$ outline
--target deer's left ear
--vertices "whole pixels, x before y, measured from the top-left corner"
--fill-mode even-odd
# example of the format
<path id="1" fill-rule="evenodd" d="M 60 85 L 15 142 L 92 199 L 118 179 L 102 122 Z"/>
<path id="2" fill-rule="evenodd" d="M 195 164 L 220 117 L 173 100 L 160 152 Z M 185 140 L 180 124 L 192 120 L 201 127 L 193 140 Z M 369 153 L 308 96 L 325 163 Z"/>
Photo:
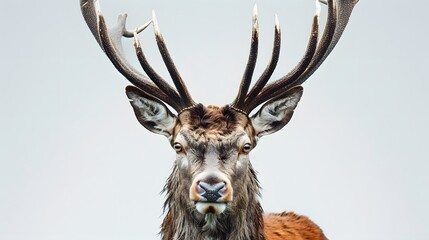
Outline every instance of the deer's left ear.
<path id="1" fill-rule="evenodd" d="M 172 113 L 169 110 L 164 103 L 153 97 L 144 93 L 144 92 L 137 88 L 132 86 L 127 86 L 126 93 L 134 110 L 136 116 L 139 122 L 147 129 L 152 132 L 163 135 L 167 137 L 171 137 L 174 128 L 176 123 L 177 117 Z"/>
<path id="2" fill-rule="evenodd" d="M 263 105 L 257 113 L 251 117 L 251 120 L 257 136 L 259 137 L 273 133 L 279 130 L 285 126 L 289 122 L 298 103 L 303 93 L 303 89 L 300 85 L 289 90 L 283 94 L 279 97 L 272 100 Z"/>

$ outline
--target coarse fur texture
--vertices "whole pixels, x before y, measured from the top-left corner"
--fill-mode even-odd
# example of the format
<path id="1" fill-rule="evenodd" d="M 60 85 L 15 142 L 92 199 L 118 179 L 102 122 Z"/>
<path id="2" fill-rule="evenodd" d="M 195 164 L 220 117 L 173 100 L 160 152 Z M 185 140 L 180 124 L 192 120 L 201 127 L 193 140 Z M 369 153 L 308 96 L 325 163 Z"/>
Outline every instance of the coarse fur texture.
<path id="1" fill-rule="evenodd" d="M 184 189 L 183 191 L 169 191 L 181 185 L 177 168 L 175 165 L 173 171 L 168 179 L 164 190 L 167 196 L 165 206 L 167 214 L 162 224 L 161 233 L 162 239 L 166 240 L 209 239 L 217 239 L 244 240 L 250 239 L 261 240 L 265 239 L 263 229 L 262 209 L 257 199 L 259 185 L 256 179 L 256 175 L 251 167 L 249 169 L 249 178 L 245 180 L 250 182 L 249 187 L 242 186 L 243 189 L 234 189 L 237 191 L 243 190 L 242 195 L 234 199 L 234 202 L 229 205 L 224 213 L 215 219 L 217 225 L 212 227 L 207 227 L 204 216 L 197 212 L 193 207 L 192 203 L 189 203 L 189 198 L 187 194 L 179 194 L 182 192 L 188 192 Z"/>
<path id="2" fill-rule="evenodd" d="M 294 213 L 290 212 L 285 212 L 277 214 L 270 214 L 264 215 L 264 229 L 265 235 L 267 240 L 327 240 L 327 239 L 320 228 L 308 218 L 304 216 L 300 216 Z"/>
<path id="3" fill-rule="evenodd" d="M 208 239 L 242 240 L 253 239 L 257 240 L 272 239 L 289 239 L 293 240 L 308 239 L 321 240 L 326 239 L 318 226 L 305 217 L 301 217 L 292 213 L 270 214 L 264 216 L 262 207 L 259 202 L 260 186 L 255 172 L 247 157 L 242 162 L 240 167 L 234 166 L 238 162 L 232 158 L 240 158 L 237 152 L 233 153 L 240 138 L 237 132 L 249 136 L 255 136 L 255 131 L 250 118 L 243 114 L 234 110 L 227 106 L 221 107 L 197 105 L 196 107 L 179 115 L 174 133 L 173 142 L 178 141 L 182 135 L 187 135 L 188 147 L 189 152 L 187 156 L 194 154 L 195 162 L 191 161 L 186 164 L 182 164 L 185 160 L 179 156 L 176 160 L 171 174 L 168 179 L 163 191 L 166 195 L 166 200 L 164 204 L 166 215 L 161 228 L 161 235 L 164 240 Z M 234 191 L 233 201 L 227 203 L 227 209 L 219 215 L 211 214 L 202 214 L 195 209 L 194 202 L 189 199 L 188 190 L 198 171 L 206 171 L 204 161 L 210 161 L 210 156 L 205 152 L 212 146 L 216 146 L 217 154 L 216 166 L 227 175 L 231 182 L 231 186 Z M 257 140 L 253 137 L 250 141 L 256 144 Z M 189 169 L 189 165 L 194 166 L 193 170 Z"/>
<path id="4" fill-rule="evenodd" d="M 257 199 L 260 187 L 250 162 L 245 164 L 246 168 L 237 175 L 230 168 L 232 187 L 234 191 L 234 200 L 228 203 L 226 210 L 220 216 L 210 216 L 211 222 L 207 221 L 206 216 L 195 210 L 194 203 L 189 200 L 189 190 L 193 174 L 184 173 L 180 163 L 184 159 L 177 159 L 165 186 L 164 191 L 166 195 L 166 200 L 164 206 L 167 214 L 163 222 L 161 231 L 162 239 L 265 239 L 263 233 L 262 209 Z M 231 152 L 238 142 L 234 137 L 238 136 L 237 127 L 243 132 L 253 133 L 253 129 L 249 123 L 249 119 L 243 114 L 237 112 L 227 106 L 221 107 L 197 105 L 197 106 L 183 113 L 179 117 L 175 132 L 175 140 L 181 136 L 185 135 L 189 145 L 189 151 L 195 154 L 195 162 L 204 166 L 204 156 L 211 144 L 216 148 L 220 159 L 224 159 L 235 154 Z M 226 162 L 218 160 L 216 164 L 225 169 L 234 167 L 232 161 Z M 190 172 L 200 171 L 196 169 Z"/>
<path id="5" fill-rule="evenodd" d="M 301 240 L 327 240 L 320 228 L 306 217 L 299 216 L 293 213 L 268 214 L 264 216 L 259 200 L 260 186 L 248 155 L 256 145 L 260 137 L 276 132 L 281 129 L 289 122 L 304 90 L 300 85 L 312 75 L 328 56 L 339 40 L 348 22 L 354 6 L 359 0 L 316 0 L 316 8 L 309 40 L 304 56 L 295 68 L 279 79 L 268 83 L 278 62 L 280 51 L 281 33 L 277 15 L 275 26 L 273 51 L 270 62 L 256 83 L 250 88 L 258 54 L 259 35 L 257 9 L 255 5 L 252 21 L 252 33 L 250 53 L 237 96 L 231 105 L 220 107 L 197 104 L 192 98 L 170 55 L 163 38 L 154 12 L 150 21 L 132 32 L 126 29 L 126 14 L 121 14 L 116 25 L 108 28 L 97 0 L 80 0 L 81 11 L 88 26 L 100 46 L 114 65 L 134 86 L 128 86 L 126 92 L 138 121 L 151 132 L 166 136 L 176 153 L 176 159 L 172 171 L 163 190 L 166 196 L 164 206 L 165 218 L 162 225 L 160 234 L 163 240 L 251 240 L 278 239 Z M 174 88 L 163 79 L 149 64 L 143 52 L 138 36 L 151 22 L 153 26 L 156 41 L 163 60 L 174 84 Z M 146 75 L 140 73 L 126 61 L 121 42 L 123 37 L 133 37 L 137 58 Z M 319 1 L 328 5 L 327 20 L 323 35 L 319 39 L 319 24 L 320 8 Z M 249 113 L 261 106 L 257 113 L 250 117 Z M 169 105 L 178 115 L 173 114 L 165 104 Z"/>

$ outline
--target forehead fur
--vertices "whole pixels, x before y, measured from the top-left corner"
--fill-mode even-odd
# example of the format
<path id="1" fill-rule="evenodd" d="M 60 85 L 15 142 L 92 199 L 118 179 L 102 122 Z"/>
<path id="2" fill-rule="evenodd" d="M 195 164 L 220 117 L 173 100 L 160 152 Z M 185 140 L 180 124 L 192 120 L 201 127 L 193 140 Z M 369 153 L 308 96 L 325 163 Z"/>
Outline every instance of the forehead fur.
<path id="1" fill-rule="evenodd" d="M 206 106 L 199 104 L 194 107 L 186 111 L 179 115 L 179 120 L 182 126 L 188 129 L 198 135 L 203 135 L 207 136 L 210 135 L 225 136 L 237 131 L 240 127 L 245 130 L 251 125 L 248 116 L 233 109 L 228 106 L 221 107 L 213 106 Z"/>

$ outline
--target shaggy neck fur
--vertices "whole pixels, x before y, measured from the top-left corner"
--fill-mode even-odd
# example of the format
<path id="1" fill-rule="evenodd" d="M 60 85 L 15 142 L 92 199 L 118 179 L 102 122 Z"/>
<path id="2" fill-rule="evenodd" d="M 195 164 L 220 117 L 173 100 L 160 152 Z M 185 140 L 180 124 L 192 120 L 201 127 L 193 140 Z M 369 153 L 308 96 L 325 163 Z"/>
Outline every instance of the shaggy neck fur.
<path id="1" fill-rule="evenodd" d="M 163 240 L 187 240 L 191 239 L 208 240 L 264 240 L 262 209 L 257 199 L 260 191 L 260 187 L 253 168 L 249 164 L 248 174 L 245 181 L 234 187 L 235 192 L 240 194 L 234 196 L 234 201 L 228 204 L 227 210 L 215 219 L 215 225 L 208 226 L 205 216 L 196 211 L 193 203 L 189 201 L 188 188 L 183 183 L 187 181 L 181 178 L 176 165 L 174 166 L 173 171 L 168 179 L 163 191 L 166 193 L 166 200 L 164 204 L 164 210 L 168 212 L 161 226 L 161 236 Z"/>

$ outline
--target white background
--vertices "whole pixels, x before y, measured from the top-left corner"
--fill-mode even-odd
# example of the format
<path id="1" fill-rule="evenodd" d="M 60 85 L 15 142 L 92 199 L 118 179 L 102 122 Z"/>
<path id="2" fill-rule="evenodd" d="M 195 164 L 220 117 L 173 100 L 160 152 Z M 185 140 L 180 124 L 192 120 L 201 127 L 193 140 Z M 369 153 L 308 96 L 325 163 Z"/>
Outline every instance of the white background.
<path id="1" fill-rule="evenodd" d="M 0 39 L 0 239 L 13 240 L 156 239 L 162 219 L 163 197 L 159 194 L 172 166 L 175 154 L 165 138 L 148 132 L 136 120 L 124 92 L 127 81 L 117 72 L 94 40 L 81 15 L 78 1 L 3 1 L 1 5 L 0 26 L 2 33 Z M 329 238 L 343 240 L 363 239 L 416 240 L 429 238 L 428 216 L 429 210 L 428 90 L 429 84 L 426 71 L 429 66 L 428 55 L 427 1 L 362 1 L 357 5 L 342 39 L 325 63 L 304 85 L 304 95 L 290 124 L 280 132 L 262 139 L 251 156 L 263 187 L 263 207 L 267 212 L 292 211 L 309 216 L 322 227 Z M 250 41 L 251 17 L 254 1 L 199 1 L 193 0 L 171 1 L 124 1 L 102 0 L 101 6 L 110 25 L 114 24 L 118 13 L 129 12 L 129 28 L 133 28 L 150 19 L 151 10 L 156 9 L 160 26 L 172 55 L 194 98 L 202 103 L 220 105 L 230 103 L 234 97 L 246 63 Z M 315 7 L 313 0 L 259 1 L 260 31 L 260 55 L 255 76 L 261 73 L 269 59 L 272 43 L 275 13 L 279 14 L 283 35 L 283 45 L 279 64 L 273 78 L 278 78 L 287 73 L 299 60 L 305 49 Z M 164 76 L 169 77 L 158 54 L 151 28 L 140 36 L 144 50 L 155 68 Z M 125 41 L 128 58 L 136 64 L 131 41 Z M 326 18 L 326 7 L 322 7 L 322 19 Z"/>

